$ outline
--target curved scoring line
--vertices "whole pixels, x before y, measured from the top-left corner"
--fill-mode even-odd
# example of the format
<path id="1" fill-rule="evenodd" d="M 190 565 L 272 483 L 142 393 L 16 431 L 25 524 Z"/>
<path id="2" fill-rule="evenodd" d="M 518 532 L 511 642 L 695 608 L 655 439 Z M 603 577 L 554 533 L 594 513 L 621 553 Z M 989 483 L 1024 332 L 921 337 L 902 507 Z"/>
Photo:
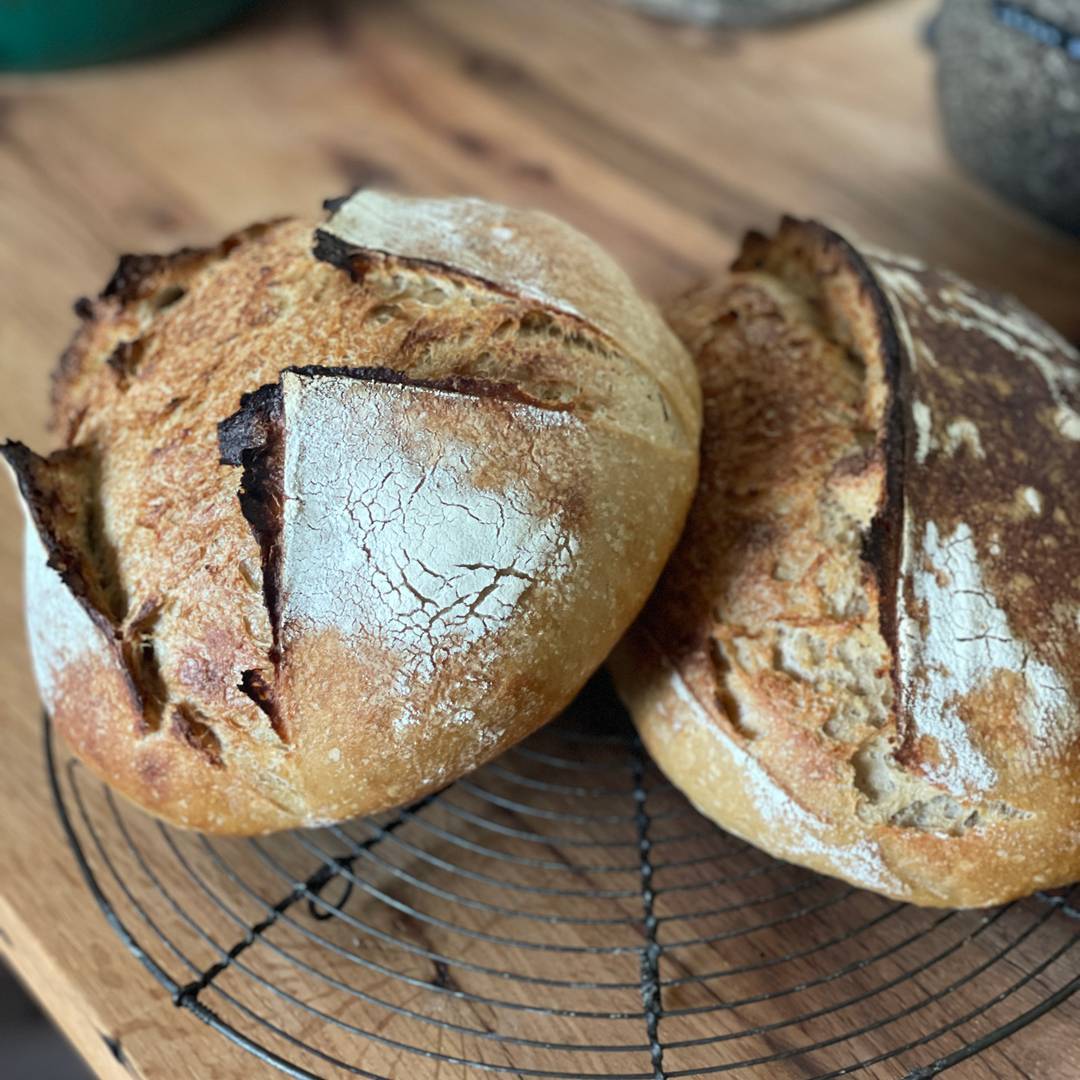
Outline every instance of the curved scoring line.
<path id="1" fill-rule="evenodd" d="M 911 1015 L 932 1004 L 969 982 L 1007 955 L 1044 923 L 1051 913 L 1049 911 L 1016 939 L 961 978 L 905 1008 L 859 1028 L 804 1046 L 786 1049 L 768 1056 L 693 1070 L 669 1072 L 669 1077 L 693 1076 L 714 1074 L 741 1067 L 745 1068 L 785 1060 L 798 1055 L 813 1053 L 833 1045 L 854 1039 Z M 719 1040 L 715 1037 L 702 1040 L 687 1040 L 677 1045 L 684 1047 L 713 1045 Z M 901 1047 L 890 1052 L 886 1057 L 893 1057 L 905 1050 Z M 944 1026 L 944 1031 L 952 1030 L 956 1023 Z"/>
<path id="2" fill-rule="evenodd" d="M 644 1045 L 588 1044 L 559 1043 L 503 1034 L 443 1020 L 391 1002 L 349 985 L 314 967 L 260 933 L 252 940 L 316 979 L 367 1004 L 401 1017 L 485 1042 L 502 1045 L 517 1045 L 535 1049 L 549 1049 L 570 1052 L 622 1053 L 644 1051 Z M 384 1042 L 391 1047 L 425 1055 L 442 1056 L 435 1052 L 385 1037 L 327 1013 L 281 988 L 257 972 L 237 956 L 216 943 L 178 904 L 143 858 L 110 800 L 114 816 L 124 838 L 143 871 L 180 918 L 199 936 L 219 952 L 230 968 L 240 971 L 256 982 L 308 1013 L 321 1018 L 359 1037 Z M 250 935 L 251 927 L 217 897 L 174 844 L 164 835 L 173 854 L 189 877 L 214 904 Z M 458 1059 L 463 1064 L 474 1064 L 466 1059 Z"/>

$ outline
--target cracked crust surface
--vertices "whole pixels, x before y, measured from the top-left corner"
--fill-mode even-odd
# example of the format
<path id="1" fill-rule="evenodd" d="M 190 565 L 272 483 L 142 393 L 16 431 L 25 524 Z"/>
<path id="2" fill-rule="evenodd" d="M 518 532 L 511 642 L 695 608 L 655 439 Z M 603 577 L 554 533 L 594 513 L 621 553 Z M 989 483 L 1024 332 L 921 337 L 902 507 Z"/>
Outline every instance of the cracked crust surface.
<path id="1" fill-rule="evenodd" d="M 174 823 L 220 833 L 253 833 L 338 820 L 395 805 L 440 787 L 544 723 L 570 699 L 641 607 L 677 537 L 696 479 L 701 400 L 690 357 L 616 266 L 587 239 L 551 218 L 468 200 L 427 201 L 361 193 L 343 202 L 323 227 L 290 220 L 252 227 L 210 249 L 125 259 L 101 297 L 77 305 L 83 324 L 62 360 L 54 386 L 55 422 L 66 448 L 45 459 L 13 444 L 5 450 L 26 504 L 28 618 L 37 679 L 58 728 L 90 767 L 138 804 Z M 591 311 L 592 283 L 603 303 Z"/>
<path id="2" fill-rule="evenodd" d="M 1054 332 L 1011 302 L 903 257 L 853 246 L 817 223 L 786 220 L 773 239 L 750 235 L 729 277 L 698 289 L 674 305 L 670 318 L 699 364 L 705 402 L 701 481 L 684 536 L 643 616 L 617 651 L 612 666 L 646 745 L 668 774 L 710 818 L 775 854 L 900 899 L 936 906 L 985 906 L 1080 878 L 1080 562 L 1080 493 L 1072 479 L 1080 468 L 1080 360 Z"/>

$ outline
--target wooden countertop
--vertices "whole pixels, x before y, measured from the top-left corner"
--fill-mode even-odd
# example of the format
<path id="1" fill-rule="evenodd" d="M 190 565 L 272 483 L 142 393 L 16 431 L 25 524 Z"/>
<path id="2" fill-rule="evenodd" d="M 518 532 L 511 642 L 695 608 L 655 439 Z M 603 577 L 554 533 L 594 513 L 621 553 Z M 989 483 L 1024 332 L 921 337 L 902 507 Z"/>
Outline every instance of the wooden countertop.
<path id="1" fill-rule="evenodd" d="M 0 77 L 0 267 L 0 434 L 44 447 L 49 369 L 73 328 L 72 299 L 101 287 L 120 252 L 161 250 L 212 240 L 233 227 L 280 213 L 316 214 L 321 198 L 367 183 L 426 193 L 470 192 L 553 210 L 585 229 L 620 256 L 645 289 L 664 296 L 726 262 L 745 227 L 770 225 L 783 210 L 852 225 L 868 238 L 951 266 L 983 284 L 1015 293 L 1074 340 L 1080 339 L 1080 246 L 1006 206 L 959 174 L 943 151 L 933 109 L 931 60 L 918 43 L 929 0 L 880 0 L 820 22 L 771 34 L 716 36 L 657 24 L 620 9 L 584 0 L 427 0 L 297 3 L 279 3 L 198 46 L 137 62 L 57 74 Z M 262 1076 L 257 1062 L 181 1012 L 121 947 L 87 894 L 59 828 L 46 783 L 39 716 L 21 628 L 17 513 L 12 493 L 0 492 L 0 731 L 0 948 L 102 1077 Z M 1042 1078 L 1066 1077 L 1065 1042 L 1040 1042 L 1045 1020 L 1022 1036 Z M 993 1050 L 962 1076 L 1027 1075 Z M 377 1052 L 364 1065 L 379 1070 Z"/>

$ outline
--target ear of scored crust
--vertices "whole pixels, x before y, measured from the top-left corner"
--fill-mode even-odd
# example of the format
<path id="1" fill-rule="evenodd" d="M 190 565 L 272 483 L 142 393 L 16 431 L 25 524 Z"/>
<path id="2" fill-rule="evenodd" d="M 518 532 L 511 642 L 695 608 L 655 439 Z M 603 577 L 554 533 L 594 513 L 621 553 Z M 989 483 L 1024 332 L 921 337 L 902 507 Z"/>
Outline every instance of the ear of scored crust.
<path id="1" fill-rule="evenodd" d="M 20 443 L 7 442 L 0 452 L 15 478 L 27 522 L 25 564 L 28 627 L 35 674 L 47 707 L 53 711 L 61 673 L 66 666 L 88 660 L 109 670 L 126 688 L 126 707 L 135 721 L 144 711 L 139 686 L 125 663 L 121 642 L 121 626 L 124 616 L 122 591 L 108 577 L 112 567 L 93 508 L 93 454 L 87 447 L 59 451 L 44 459 Z"/>

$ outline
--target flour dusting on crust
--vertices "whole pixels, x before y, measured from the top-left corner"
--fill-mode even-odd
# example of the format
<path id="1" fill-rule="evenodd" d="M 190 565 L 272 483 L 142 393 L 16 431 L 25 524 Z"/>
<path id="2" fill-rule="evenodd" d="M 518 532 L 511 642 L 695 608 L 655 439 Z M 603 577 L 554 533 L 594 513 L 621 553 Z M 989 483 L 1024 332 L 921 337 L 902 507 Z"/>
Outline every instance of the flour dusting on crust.
<path id="1" fill-rule="evenodd" d="M 559 520 L 535 505 L 525 477 L 500 489 L 480 487 L 477 481 L 499 448 L 449 434 L 438 420 L 446 411 L 512 410 L 513 421 L 541 431 L 579 423 L 570 414 L 458 395 L 436 389 L 331 377 L 308 377 L 287 373 L 282 378 L 286 420 L 282 585 L 283 643 L 316 630 L 335 629 L 348 639 L 373 638 L 405 663 L 395 685 L 414 687 L 415 678 L 431 679 L 441 659 L 470 650 L 509 621 L 522 595 L 539 580 L 559 581 L 572 567 L 578 543 Z"/>
<path id="2" fill-rule="evenodd" d="M 916 673 L 904 703 L 920 734 L 934 737 L 944 761 L 926 769 L 927 777 L 955 796 L 968 796 L 992 788 L 998 776 L 985 758 L 973 745 L 958 710 L 965 698 L 986 687 L 998 672 L 1016 673 L 1026 686 L 1018 717 L 1026 726 L 1037 754 L 1057 754 L 1076 736 L 1077 720 L 1070 706 L 1068 687 L 1055 669 L 1033 658 L 1012 633 L 1007 618 L 984 583 L 978 555 L 970 528 L 962 523 L 950 536 L 940 537 L 935 521 L 927 522 L 922 545 L 922 566 L 912 567 L 913 596 L 918 610 L 913 613 L 901 599 L 901 663 L 906 671 Z"/>

